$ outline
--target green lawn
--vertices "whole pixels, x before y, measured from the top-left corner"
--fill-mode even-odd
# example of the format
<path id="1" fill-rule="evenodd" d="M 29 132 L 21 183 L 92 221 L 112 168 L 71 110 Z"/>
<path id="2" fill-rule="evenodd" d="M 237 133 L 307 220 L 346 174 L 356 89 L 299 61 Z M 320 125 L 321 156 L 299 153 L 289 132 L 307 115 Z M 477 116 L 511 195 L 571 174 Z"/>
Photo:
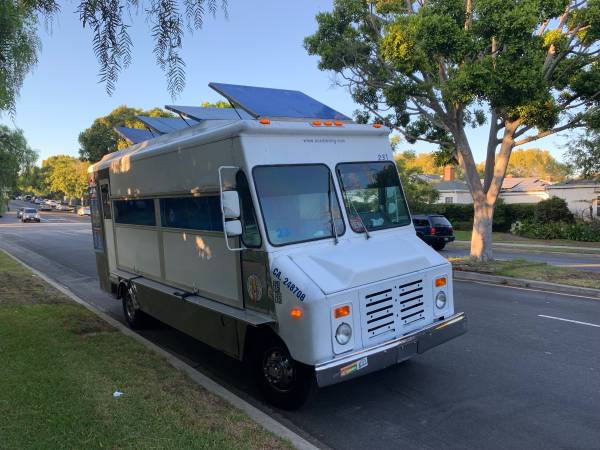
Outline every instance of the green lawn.
<path id="1" fill-rule="evenodd" d="M 547 240 L 526 238 L 507 233 L 494 232 L 492 235 L 493 242 L 502 243 L 512 243 L 525 244 L 544 245 L 567 246 L 585 247 L 600 250 L 600 242 L 589 242 L 565 240 Z M 457 240 L 467 241 L 471 241 L 471 231 L 467 231 L 453 230 Z"/>
<path id="2" fill-rule="evenodd" d="M 583 287 L 600 289 L 600 273 L 575 270 L 571 269 L 554 266 L 541 262 L 535 262 L 522 259 L 517 259 L 509 261 L 493 261 L 485 263 L 478 262 L 469 258 L 449 258 L 453 266 L 456 271 L 469 271 L 511 277 L 569 285 Z"/>
<path id="3" fill-rule="evenodd" d="M 201 388 L 166 362 L 133 339 L 122 334 L 84 308 L 68 299 L 0 251 L 0 449 L 46 448 L 171 449 L 214 448 L 223 449 L 256 448 L 264 449 L 291 448 L 289 444 L 273 436 L 232 406 Z M 113 393 L 118 390 L 125 394 L 115 399 Z"/>

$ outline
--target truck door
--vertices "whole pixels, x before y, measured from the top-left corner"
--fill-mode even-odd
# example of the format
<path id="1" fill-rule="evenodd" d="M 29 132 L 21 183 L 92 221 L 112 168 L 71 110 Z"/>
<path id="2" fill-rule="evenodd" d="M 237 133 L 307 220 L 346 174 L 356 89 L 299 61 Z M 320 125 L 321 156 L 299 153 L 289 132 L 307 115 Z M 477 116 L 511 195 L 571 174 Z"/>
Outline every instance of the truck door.
<path id="1" fill-rule="evenodd" d="M 266 313 L 274 311 L 274 303 L 270 300 L 269 289 L 269 273 L 267 253 L 262 248 L 262 242 L 256 214 L 247 178 L 243 170 L 239 170 L 236 175 L 236 187 L 240 200 L 242 231 L 241 239 L 244 249 L 240 253 L 242 270 L 241 270 L 244 304 L 246 308 Z"/>

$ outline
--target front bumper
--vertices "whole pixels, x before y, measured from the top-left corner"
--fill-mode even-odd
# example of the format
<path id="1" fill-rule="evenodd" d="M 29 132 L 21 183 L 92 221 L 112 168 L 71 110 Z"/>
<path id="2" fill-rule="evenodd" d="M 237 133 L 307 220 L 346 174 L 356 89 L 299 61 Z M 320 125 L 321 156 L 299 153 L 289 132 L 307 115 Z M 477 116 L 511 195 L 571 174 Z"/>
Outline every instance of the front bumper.
<path id="1" fill-rule="evenodd" d="M 385 343 L 347 355 L 341 358 L 316 365 L 315 370 L 317 382 L 320 387 L 331 385 L 373 372 L 406 360 L 417 354 L 421 354 L 434 347 L 461 335 L 467 332 L 467 318 L 465 313 L 461 312 L 456 314 L 441 322 L 436 322 L 425 328 Z"/>

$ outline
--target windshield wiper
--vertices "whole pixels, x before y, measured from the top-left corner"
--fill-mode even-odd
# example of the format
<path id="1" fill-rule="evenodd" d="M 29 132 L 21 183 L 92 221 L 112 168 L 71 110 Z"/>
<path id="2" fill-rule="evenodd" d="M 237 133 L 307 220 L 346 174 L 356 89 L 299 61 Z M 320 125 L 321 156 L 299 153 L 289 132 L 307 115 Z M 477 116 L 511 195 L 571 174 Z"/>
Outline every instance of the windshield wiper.
<path id="1" fill-rule="evenodd" d="M 328 189 L 327 193 L 328 195 L 329 209 L 330 217 L 330 221 L 332 228 L 332 232 L 334 236 L 334 241 L 336 246 L 339 242 L 338 236 L 337 234 L 336 225 L 334 220 L 333 213 L 331 194 L 331 177 L 328 181 Z"/>

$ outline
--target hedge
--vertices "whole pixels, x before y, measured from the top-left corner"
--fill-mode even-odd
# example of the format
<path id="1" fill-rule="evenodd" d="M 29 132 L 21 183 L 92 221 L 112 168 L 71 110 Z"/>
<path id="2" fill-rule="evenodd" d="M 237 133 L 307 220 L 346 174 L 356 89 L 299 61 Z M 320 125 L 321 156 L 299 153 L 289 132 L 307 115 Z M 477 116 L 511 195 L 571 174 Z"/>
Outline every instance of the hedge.
<path id="1" fill-rule="evenodd" d="M 535 204 L 506 204 L 502 202 L 498 202 L 495 209 L 493 224 L 493 231 L 502 232 L 510 231 L 512 223 L 519 221 L 533 221 L 535 212 Z M 474 210 L 473 204 L 434 204 L 432 212 L 444 215 L 452 224 L 455 229 L 468 231 L 472 229 L 473 224 Z"/>

